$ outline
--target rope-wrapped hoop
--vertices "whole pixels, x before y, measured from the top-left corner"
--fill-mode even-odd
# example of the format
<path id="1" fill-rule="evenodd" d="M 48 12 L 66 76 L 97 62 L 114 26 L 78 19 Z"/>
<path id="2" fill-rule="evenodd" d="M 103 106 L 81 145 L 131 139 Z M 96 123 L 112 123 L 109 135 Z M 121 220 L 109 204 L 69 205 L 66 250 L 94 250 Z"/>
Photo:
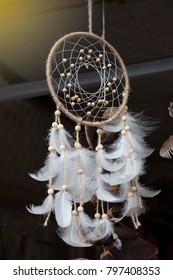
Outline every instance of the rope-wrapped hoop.
<path id="1" fill-rule="evenodd" d="M 109 123 L 121 113 L 125 107 L 127 103 L 130 89 L 128 75 L 123 61 L 118 52 L 106 41 L 100 37 L 92 33 L 84 32 L 74 32 L 66 35 L 57 41 L 52 48 L 49 54 L 46 67 L 47 82 L 51 94 L 58 108 L 63 112 L 71 119 L 77 123 L 88 126 L 94 126 L 99 127 Z M 93 73 L 99 82 L 92 89 L 88 89 L 83 82 L 86 72 L 90 75 Z M 110 111 L 110 115 L 105 119 L 101 113 L 108 108 L 112 108 Z M 93 108 L 97 108 L 97 114 L 92 117 L 92 112 Z M 91 121 L 87 121 L 87 116 L 91 116 Z M 113 108 L 116 107 L 116 112 Z"/>

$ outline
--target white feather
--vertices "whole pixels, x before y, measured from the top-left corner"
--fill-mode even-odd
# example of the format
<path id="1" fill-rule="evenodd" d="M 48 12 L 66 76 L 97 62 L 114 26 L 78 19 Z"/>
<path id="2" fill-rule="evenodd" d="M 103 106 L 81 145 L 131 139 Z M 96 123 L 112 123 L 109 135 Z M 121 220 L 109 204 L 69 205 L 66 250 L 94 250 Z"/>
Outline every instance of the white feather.
<path id="1" fill-rule="evenodd" d="M 160 190 L 155 190 L 145 187 L 141 185 L 139 185 L 138 188 L 138 190 L 141 196 L 143 197 L 147 197 L 151 198 L 157 195 L 162 191 Z"/>
<path id="2" fill-rule="evenodd" d="M 80 212 L 79 215 L 79 223 L 85 236 L 91 232 L 92 232 L 95 225 L 95 219 L 90 218 L 86 213 L 82 212 Z"/>
<path id="3" fill-rule="evenodd" d="M 114 247 L 116 247 L 116 249 L 120 250 L 122 247 L 122 243 L 120 239 L 119 238 L 116 238 L 115 242 L 114 240 Z"/>
<path id="4" fill-rule="evenodd" d="M 139 154 L 141 158 L 145 158 L 151 155 L 151 153 L 155 150 L 149 147 L 148 146 L 143 138 L 140 137 L 131 132 L 129 132 L 128 135 L 130 142 L 131 146 L 135 151 L 135 152 Z"/>
<path id="5" fill-rule="evenodd" d="M 111 145 L 110 146 L 110 152 L 108 152 L 106 156 L 108 160 L 109 159 L 114 159 L 123 157 L 129 150 L 131 147 L 127 134 L 126 135 L 122 135 Z"/>
<path id="6" fill-rule="evenodd" d="M 111 235 L 113 230 L 113 224 L 109 219 L 105 218 L 104 219 L 96 220 L 95 222 L 95 226 L 92 232 L 91 232 L 86 236 L 91 240 L 96 241 L 102 239 Z"/>
<path id="7" fill-rule="evenodd" d="M 123 123 L 121 117 L 122 119 L 122 115 L 121 114 L 117 117 L 109 124 L 102 126 L 102 130 L 103 129 L 109 132 L 117 132 L 121 131 L 123 127 Z"/>
<path id="8" fill-rule="evenodd" d="M 60 236 L 68 245 L 76 247 L 89 247 L 94 245 L 88 242 L 84 242 L 87 240 L 84 239 L 83 241 L 82 238 L 81 233 L 78 231 L 82 230 L 79 228 L 79 217 L 77 216 L 72 216 L 72 220 L 71 224 L 68 228 L 62 229 L 61 230 L 59 233 Z"/>
<path id="9" fill-rule="evenodd" d="M 101 150 L 97 152 L 96 157 L 96 161 L 98 162 L 98 166 L 99 164 L 103 169 L 107 171 L 112 172 L 116 171 L 120 169 L 125 165 L 125 161 L 124 158 L 113 160 L 114 159 L 109 159 L 110 153 L 108 153 L 104 150 Z"/>
<path id="10" fill-rule="evenodd" d="M 143 161 L 137 156 L 136 156 L 134 152 L 133 154 L 126 158 L 126 164 L 119 170 L 115 172 L 102 174 L 101 175 L 103 181 L 110 185 L 117 185 L 125 183 L 131 180 L 141 173 L 143 170 Z"/>
<path id="11" fill-rule="evenodd" d="M 125 197 L 125 193 L 121 192 L 120 192 L 116 195 L 115 195 L 110 192 L 109 193 L 109 189 L 108 185 L 103 182 L 99 173 L 97 176 L 97 184 L 96 195 L 99 200 L 115 203 L 117 202 L 121 202 L 124 201 Z"/>
<path id="12" fill-rule="evenodd" d="M 70 194 L 68 192 L 64 191 L 59 191 L 55 196 L 55 214 L 56 220 L 59 226 L 62 227 L 67 227 L 70 225 L 72 217 L 72 198 Z"/>
<path id="13" fill-rule="evenodd" d="M 43 204 L 39 206 L 30 205 L 30 207 L 26 207 L 29 212 L 33 214 L 39 215 L 43 215 L 48 213 L 49 212 L 53 210 L 54 206 L 54 201 L 53 201 L 54 199 L 52 195 L 48 195 L 43 202 Z"/>
<path id="14" fill-rule="evenodd" d="M 50 175 L 53 178 L 57 176 L 61 171 L 63 165 L 64 155 L 62 151 L 60 150 L 60 146 L 61 144 L 65 145 L 66 149 L 69 150 L 73 151 L 74 149 L 72 146 L 72 138 L 68 132 L 63 128 L 59 130 L 55 129 L 57 128 L 52 127 L 49 132 L 48 141 L 50 146 L 53 146 L 55 149 L 55 151 L 48 154 L 47 158 L 45 161 L 44 165 L 38 172 L 34 174 L 30 173 L 29 175 L 34 179 L 40 181 L 46 181 L 50 179 Z M 52 161 L 52 169 L 50 172 L 50 161 Z M 59 155 L 56 154 L 58 153 Z"/>
<path id="15" fill-rule="evenodd" d="M 154 130 L 157 123 L 157 122 L 152 120 L 151 118 L 144 115 L 142 114 L 144 113 L 136 113 L 128 112 L 127 115 L 127 124 L 129 125 L 132 132 L 139 136 L 144 137 L 148 135 Z"/>
<path id="16" fill-rule="evenodd" d="M 57 152 L 54 152 L 48 155 L 43 167 L 37 172 L 35 174 L 33 173 L 29 173 L 30 176 L 34 179 L 40 181 L 48 181 L 50 178 L 50 174 L 52 178 L 56 177 L 60 171 L 61 170 L 62 158 L 55 153 Z M 50 161 L 51 156 L 53 157 L 52 160 L 53 164 L 52 165 L 52 169 L 50 173 Z"/>
<path id="17" fill-rule="evenodd" d="M 128 112 L 126 115 L 127 118 L 126 123 L 130 128 L 132 132 L 138 135 L 139 136 L 144 137 L 146 136 L 154 130 L 154 125 L 155 127 L 156 122 L 152 121 L 151 120 L 150 118 L 145 116 L 141 113 L 136 113 Z M 120 114 L 119 117 L 115 118 L 111 123 L 102 127 L 105 130 L 109 132 L 118 132 L 123 129 L 123 122 L 121 118 L 122 118 L 122 114 Z"/>
<path id="18" fill-rule="evenodd" d="M 128 197 L 125 203 L 123 211 L 123 217 L 126 216 L 130 216 L 130 213 L 132 209 L 134 209 L 138 208 L 139 200 L 137 193 L 132 193 L 134 194 L 130 197 Z"/>
<path id="19" fill-rule="evenodd" d="M 74 185 L 69 185 L 69 192 L 75 197 L 75 201 L 78 203 L 80 203 L 81 201 L 81 194 L 82 196 L 82 202 L 84 203 L 85 203 L 91 200 L 92 196 L 95 194 L 96 186 L 93 182 L 92 179 L 89 178 L 84 175 L 83 174 L 81 180 L 79 176 L 80 175 L 76 174 L 76 179 Z M 81 187 L 81 182 L 82 180 L 82 185 Z"/>
<path id="20" fill-rule="evenodd" d="M 151 198 L 157 195 L 162 191 L 160 190 L 156 190 L 143 186 L 145 185 L 140 184 L 139 180 L 139 176 L 137 176 L 134 180 L 135 185 L 137 189 L 137 190 L 141 197 L 147 197 Z"/>
<path id="21" fill-rule="evenodd" d="M 85 175 L 91 177 L 94 173 L 96 168 L 95 157 L 95 153 L 85 148 L 82 148 L 78 150 L 74 149 L 70 154 L 68 152 L 67 156 L 71 162 L 74 170 L 76 171 L 79 167 L 83 169 Z"/>
<path id="22" fill-rule="evenodd" d="M 61 154 L 60 145 L 63 144 L 67 150 L 74 150 L 73 144 L 73 140 L 70 134 L 63 128 L 62 127 L 59 131 L 57 128 L 52 127 L 50 130 L 48 138 L 49 138 L 49 145 L 52 145 L 59 154 Z"/>

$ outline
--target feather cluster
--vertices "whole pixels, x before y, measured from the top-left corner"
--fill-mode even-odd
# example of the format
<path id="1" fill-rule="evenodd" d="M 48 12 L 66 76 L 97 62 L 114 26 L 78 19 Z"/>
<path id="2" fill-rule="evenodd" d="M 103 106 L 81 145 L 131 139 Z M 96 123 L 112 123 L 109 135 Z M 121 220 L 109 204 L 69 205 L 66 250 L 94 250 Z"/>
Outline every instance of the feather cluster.
<path id="1" fill-rule="evenodd" d="M 111 235 L 114 230 L 114 222 L 118 222 L 126 216 L 131 216 L 133 221 L 137 221 L 137 217 L 144 209 L 141 197 L 153 197 L 160 192 L 142 186 L 139 182 L 140 175 L 144 173 L 144 168 L 145 158 L 149 156 L 153 150 L 146 143 L 144 138 L 147 136 L 151 129 L 142 117 L 125 111 L 109 125 L 105 125 L 102 129 L 109 133 L 118 133 L 119 137 L 106 149 L 99 143 L 95 152 L 81 146 L 79 142 L 76 147 L 74 141 L 70 134 L 66 131 L 62 125 L 54 125 L 50 130 L 48 139 L 49 145 L 49 153 L 42 168 L 35 174 L 30 174 L 31 177 L 40 181 L 48 181 L 48 195 L 41 206 L 35 206 L 31 205 L 28 211 L 34 214 L 43 215 L 54 212 L 57 223 L 59 227 L 58 234 L 67 244 L 77 247 L 86 247 L 91 246 L 95 242 Z M 116 203 L 121 202 L 123 205 L 120 217 L 114 217 L 110 220 L 102 207 L 101 214 L 97 213 L 92 217 L 89 217 L 84 211 L 83 205 L 91 200 L 94 195 L 97 197 L 97 201 Z M 121 248 L 121 241 L 117 238 L 114 243 L 117 248 Z M 118 187 L 118 192 L 112 192 L 111 187 L 117 185 Z"/>

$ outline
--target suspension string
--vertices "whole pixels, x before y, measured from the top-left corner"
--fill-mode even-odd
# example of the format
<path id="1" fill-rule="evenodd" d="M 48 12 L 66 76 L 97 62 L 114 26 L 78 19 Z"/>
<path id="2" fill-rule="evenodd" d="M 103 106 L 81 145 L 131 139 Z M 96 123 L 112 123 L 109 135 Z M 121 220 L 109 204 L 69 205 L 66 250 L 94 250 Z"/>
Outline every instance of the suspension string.
<path id="1" fill-rule="evenodd" d="M 102 215 L 105 213 L 104 209 L 104 205 L 103 201 L 101 201 L 101 205 Z"/>
<path id="2" fill-rule="evenodd" d="M 105 41 L 105 2 L 106 1 L 102 0 L 102 26 L 103 24 L 102 29 L 102 37 Z"/>
<path id="3" fill-rule="evenodd" d="M 88 25 L 89 33 L 92 33 L 92 0 L 88 0 Z"/>

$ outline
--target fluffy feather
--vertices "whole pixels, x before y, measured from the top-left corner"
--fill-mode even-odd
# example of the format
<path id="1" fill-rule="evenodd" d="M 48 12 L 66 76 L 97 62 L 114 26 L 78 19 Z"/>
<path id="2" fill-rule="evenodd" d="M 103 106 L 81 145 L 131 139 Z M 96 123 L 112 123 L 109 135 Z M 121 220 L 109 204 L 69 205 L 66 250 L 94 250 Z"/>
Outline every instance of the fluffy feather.
<path id="1" fill-rule="evenodd" d="M 144 116 L 143 113 L 136 113 L 128 112 L 126 115 L 127 118 L 126 123 L 130 128 L 132 132 L 139 136 L 144 137 L 146 136 L 154 130 L 156 123 L 157 122 L 152 121 L 151 118 Z M 122 118 L 122 113 L 121 115 L 113 120 L 110 124 L 103 126 L 103 129 L 109 132 L 117 132 L 123 129 L 123 122 L 121 118 Z"/>
<path id="2" fill-rule="evenodd" d="M 129 132 L 128 135 L 131 146 L 135 151 L 135 152 L 139 154 L 141 158 L 145 158 L 151 155 L 151 153 L 155 150 L 149 147 L 148 146 L 143 138 L 140 137 L 131 132 Z"/>
<path id="3" fill-rule="evenodd" d="M 109 159 L 110 153 L 108 153 L 104 150 L 101 150 L 97 152 L 96 156 L 96 160 L 101 167 L 105 170 L 111 172 L 116 171 L 120 169 L 125 165 L 125 161 L 124 158 L 113 160 L 114 159 Z"/>
<path id="4" fill-rule="evenodd" d="M 49 154 L 46 159 L 44 165 L 39 171 L 34 174 L 35 173 L 29 173 L 30 177 L 31 177 L 36 180 L 41 181 L 48 181 L 50 177 L 50 158 L 52 155 L 52 163 L 53 161 L 52 169 L 51 173 L 52 177 L 53 178 L 57 176 L 61 169 L 62 159 L 60 156 L 58 156 L 56 152 L 52 152 L 54 153 Z"/>
<path id="5" fill-rule="evenodd" d="M 96 195 L 99 200 L 115 203 L 117 202 L 121 202 L 125 200 L 125 194 L 124 192 L 120 192 L 116 195 L 115 195 L 110 192 L 109 193 L 109 189 L 108 185 L 103 182 L 99 173 L 97 176 L 97 181 L 96 185 L 97 183 Z"/>
<path id="6" fill-rule="evenodd" d="M 65 146 L 67 150 L 71 150 L 74 149 L 73 144 L 73 139 L 69 133 L 63 128 L 62 127 L 59 131 L 57 128 L 52 127 L 50 130 L 48 138 L 49 145 L 53 145 L 56 151 L 60 154 L 61 154 L 60 146 L 61 144 L 65 145 Z"/>
<path id="7" fill-rule="evenodd" d="M 83 232 L 85 236 L 91 232 L 91 230 L 92 232 L 94 227 L 95 221 L 95 220 L 89 217 L 86 213 L 82 212 L 80 212 L 79 215 L 79 222 Z"/>
<path id="8" fill-rule="evenodd" d="M 161 148 L 160 151 L 160 156 L 164 158 L 172 159 L 173 155 L 173 135 L 171 135 L 164 143 Z"/>
<path id="9" fill-rule="evenodd" d="M 126 164 L 119 170 L 115 172 L 109 173 L 101 174 L 101 177 L 103 181 L 110 185 L 117 185 L 125 183 L 133 179 L 134 178 L 143 171 L 143 161 L 137 156 L 136 156 L 134 152 L 133 154 L 126 158 Z"/>
<path id="10" fill-rule="evenodd" d="M 81 202 L 81 181 L 82 179 L 82 202 L 85 203 L 91 200 L 92 197 L 95 193 L 96 187 L 95 180 L 93 181 L 91 177 L 91 179 L 83 175 L 81 179 L 77 173 L 76 175 L 76 179 L 74 185 L 69 185 L 69 191 L 75 199 L 76 202 L 79 203 Z"/>
<path id="11" fill-rule="evenodd" d="M 64 228 L 69 226 L 71 222 L 72 216 L 72 198 L 70 194 L 68 192 L 64 191 L 59 191 L 55 196 L 55 214 L 56 220 L 59 226 Z"/>
<path id="12" fill-rule="evenodd" d="M 95 153 L 85 148 L 80 148 L 82 149 L 76 150 L 74 151 L 71 156 L 71 160 L 73 161 L 73 169 L 78 169 L 78 163 L 80 166 L 80 168 L 82 168 L 84 172 L 85 176 L 89 176 L 89 177 L 93 176 L 96 168 L 95 155 Z"/>
<path id="13" fill-rule="evenodd" d="M 84 237 L 84 241 L 82 235 L 80 232 L 79 221 L 79 217 L 74 215 L 73 214 L 71 224 L 68 228 L 62 229 L 59 232 L 60 237 L 65 241 L 68 245 L 76 247 L 89 247 L 93 245 L 93 244 L 90 243 L 85 241 L 86 241 Z"/>
<path id="14" fill-rule="evenodd" d="M 48 213 L 53 210 L 54 206 L 54 199 L 52 195 L 48 195 L 43 202 L 43 204 L 39 206 L 30 205 L 30 207 L 26 207 L 29 212 L 33 214 L 39 215 L 43 215 Z"/>
<path id="15" fill-rule="evenodd" d="M 118 140 L 115 141 L 110 147 L 111 152 L 107 153 L 106 157 L 108 158 L 106 159 L 114 159 L 119 158 L 123 156 L 132 148 L 141 158 L 145 158 L 149 156 L 153 151 L 154 150 L 149 147 L 148 147 L 144 139 L 138 136 L 131 132 L 129 132 L 125 135 L 121 135 Z"/>
<path id="16" fill-rule="evenodd" d="M 134 193 L 133 196 L 129 197 L 127 197 L 127 200 L 126 200 L 123 208 L 121 212 L 121 216 L 117 218 L 115 217 L 110 220 L 117 222 L 118 222 L 122 220 L 125 216 L 131 216 L 131 211 L 135 209 L 138 209 L 139 208 L 138 203 L 139 203 L 137 193 Z"/>
<path id="17" fill-rule="evenodd" d="M 115 242 L 114 240 L 114 247 L 116 247 L 116 249 L 120 250 L 122 247 L 122 243 L 120 239 L 119 238 L 116 238 Z"/>
<path id="18" fill-rule="evenodd" d="M 155 129 L 157 122 L 151 119 L 151 118 L 144 115 L 142 111 L 142 113 L 136 113 L 128 112 L 127 115 L 127 125 L 129 125 L 131 129 L 132 132 L 141 137 L 146 137 L 148 135 Z"/>
<path id="19" fill-rule="evenodd" d="M 169 114 L 173 119 L 173 103 L 171 101 L 170 104 L 168 108 Z"/>
<path id="20" fill-rule="evenodd" d="M 113 230 L 113 223 L 107 218 L 103 218 L 99 220 L 95 220 L 95 226 L 92 232 L 90 232 L 87 236 L 90 240 L 95 241 L 102 239 L 111 235 Z"/>
<path id="21" fill-rule="evenodd" d="M 121 131 L 123 127 L 123 123 L 121 117 L 122 119 L 122 115 L 121 114 L 117 117 L 109 124 L 102 126 L 102 130 L 103 129 L 109 132 L 117 132 Z"/>

